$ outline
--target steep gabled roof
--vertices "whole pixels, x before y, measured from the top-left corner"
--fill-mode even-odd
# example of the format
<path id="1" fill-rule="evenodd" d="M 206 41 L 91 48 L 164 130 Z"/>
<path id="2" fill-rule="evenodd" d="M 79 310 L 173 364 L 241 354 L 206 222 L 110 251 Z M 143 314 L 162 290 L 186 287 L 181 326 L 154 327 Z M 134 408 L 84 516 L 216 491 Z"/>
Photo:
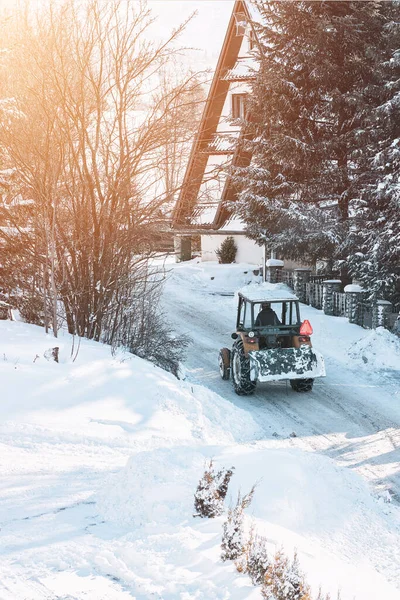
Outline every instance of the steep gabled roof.
<path id="1" fill-rule="evenodd" d="M 250 79 L 238 66 L 238 59 L 243 37 L 243 30 L 252 19 L 247 3 L 243 0 L 235 0 L 232 13 L 203 113 L 198 133 L 193 144 L 180 194 L 172 215 L 173 227 L 177 229 L 190 226 L 190 221 L 197 203 L 200 188 L 210 154 L 229 153 L 233 154 L 232 164 L 249 164 L 251 157 L 239 154 L 237 141 L 233 145 L 231 150 L 226 147 L 227 142 L 222 143 L 216 134 L 224 105 L 232 81 L 240 81 Z M 233 197 L 234 189 L 231 178 L 227 177 L 214 222 L 207 226 L 196 226 L 196 229 L 209 227 L 218 228 L 224 223 L 228 215 L 228 211 L 224 207 L 224 200 Z"/>

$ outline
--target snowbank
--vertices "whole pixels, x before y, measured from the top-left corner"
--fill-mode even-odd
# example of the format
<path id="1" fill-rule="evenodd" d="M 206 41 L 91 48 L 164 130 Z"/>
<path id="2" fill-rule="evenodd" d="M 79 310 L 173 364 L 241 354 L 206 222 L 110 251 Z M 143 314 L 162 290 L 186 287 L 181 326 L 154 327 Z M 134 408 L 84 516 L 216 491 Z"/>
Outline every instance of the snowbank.
<path id="1" fill-rule="evenodd" d="M 203 538 L 205 526 L 214 539 L 210 547 L 217 562 L 214 569 L 224 567 L 217 567 L 223 517 L 211 520 L 193 518 L 193 494 L 204 469 L 204 457 L 213 455 L 216 467 L 235 467 L 225 505 L 234 503 L 239 490 L 244 494 L 257 482 L 256 490 L 252 504 L 248 511 L 248 526 L 254 522 L 258 532 L 267 537 L 270 556 L 282 547 L 289 556 L 297 549 L 302 567 L 307 571 L 307 577 L 316 593 L 320 584 L 335 597 L 339 585 L 344 600 L 356 597 L 365 600 L 375 600 L 379 597 L 394 600 L 398 593 L 379 572 L 384 560 L 386 579 L 397 582 L 397 565 L 400 558 L 400 531 L 393 528 L 393 523 L 385 513 L 384 506 L 372 497 L 365 482 L 352 471 L 339 467 L 329 458 L 301 451 L 265 448 L 260 441 L 256 447 L 243 446 L 227 447 L 215 455 L 215 448 L 169 448 L 140 453 L 132 457 L 124 469 L 112 477 L 97 498 L 97 508 L 104 519 L 136 533 L 129 540 L 140 539 L 144 551 L 153 535 L 152 548 L 159 553 L 167 546 L 172 550 L 167 560 L 175 562 L 183 551 L 187 556 L 186 564 L 202 564 L 196 540 Z M 174 597 L 156 573 L 152 582 L 162 586 L 161 596 L 166 599 Z M 191 589 L 201 595 L 202 585 L 199 580 Z M 158 556 L 158 572 L 162 562 L 165 571 L 167 558 Z M 180 545 L 177 549 L 174 542 L 179 531 Z M 210 576 L 200 567 L 203 581 Z M 214 591 L 209 590 L 210 598 L 220 598 Z M 145 535 L 150 536 L 148 542 L 144 543 Z"/>
<path id="2" fill-rule="evenodd" d="M 384 506 L 372 496 L 365 482 L 355 473 L 350 470 L 338 467 L 331 459 L 317 454 L 295 450 L 280 450 L 236 447 L 233 451 L 227 448 L 217 459 L 222 465 L 235 465 L 235 473 L 230 486 L 231 498 L 235 499 L 239 490 L 245 493 L 257 482 L 256 490 L 252 504 L 248 511 L 258 530 L 267 537 L 271 554 L 281 547 L 290 555 L 297 548 L 301 565 L 306 569 L 308 579 L 315 592 L 321 583 L 336 598 L 335 586 L 342 588 L 342 598 L 355 598 L 360 600 L 384 598 L 396 598 L 399 592 L 384 579 L 391 581 L 394 586 L 400 584 L 398 569 L 400 562 L 400 524 L 398 510 L 395 522 L 385 513 Z M 368 572 L 368 584 L 364 579 L 360 572 Z M 380 573 L 385 562 L 385 577 Z"/>
<path id="3" fill-rule="evenodd" d="M 373 371 L 379 369 L 393 369 L 400 372 L 400 338 L 390 332 L 382 327 L 380 327 L 375 330 L 371 331 L 364 337 L 352 345 L 348 352 L 348 356 L 360 366 Z"/>

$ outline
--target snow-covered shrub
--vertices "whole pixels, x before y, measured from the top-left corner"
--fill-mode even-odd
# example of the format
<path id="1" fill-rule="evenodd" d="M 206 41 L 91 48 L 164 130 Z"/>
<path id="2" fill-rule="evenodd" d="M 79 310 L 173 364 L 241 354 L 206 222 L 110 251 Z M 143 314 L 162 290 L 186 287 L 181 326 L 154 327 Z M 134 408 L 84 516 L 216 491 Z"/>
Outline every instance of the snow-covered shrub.
<path id="1" fill-rule="evenodd" d="M 311 600 L 310 589 L 304 580 L 304 576 L 300 570 L 297 555 L 296 553 L 291 563 L 288 558 L 282 551 L 278 551 L 275 556 L 273 563 L 268 568 L 265 574 L 264 581 L 261 591 L 262 597 L 266 600 Z"/>
<path id="2" fill-rule="evenodd" d="M 221 558 L 223 561 L 230 560 L 235 560 L 244 554 L 246 548 L 245 546 L 244 523 L 244 509 L 250 505 L 255 491 L 255 486 L 253 486 L 249 493 L 242 497 L 239 491 L 236 505 L 232 508 L 229 509 L 227 519 L 223 526 L 223 535 L 221 545 Z"/>
<path id="3" fill-rule="evenodd" d="M 186 350 L 191 341 L 189 337 L 185 335 L 175 335 L 172 329 L 165 320 L 165 315 L 161 313 L 151 315 L 148 321 L 143 321 L 141 325 L 141 330 L 142 334 L 131 338 L 128 348 L 133 354 L 146 359 L 163 369 L 173 374 L 178 378 L 179 365 L 183 360 L 185 356 Z"/>
<path id="4" fill-rule="evenodd" d="M 43 298 L 40 297 L 38 293 L 33 294 L 35 295 L 25 294 L 17 299 L 19 300 L 15 303 L 15 307 L 18 308 L 21 317 L 24 322 L 37 325 L 44 326 L 45 320 L 44 316 L 43 303 Z"/>
<path id="5" fill-rule="evenodd" d="M 219 263 L 225 264 L 229 264 L 235 262 L 237 251 L 238 249 L 233 237 L 229 235 L 221 244 L 221 245 L 216 251 L 219 261 Z"/>
<path id="6" fill-rule="evenodd" d="M 210 460 L 196 490 L 194 498 L 195 516 L 213 518 L 222 514 L 224 509 L 223 503 L 227 493 L 229 482 L 233 474 L 234 466 L 230 469 L 222 469 L 215 473 L 212 459 Z"/>
<path id="7" fill-rule="evenodd" d="M 112 345 L 114 352 L 117 347 L 123 347 L 135 355 L 148 360 L 163 369 L 178 377 L 180 363 L 184 358 L 187 347 L 190 343 L 190 338 L 185 335 L 176 335 L 166 319 L 160 308 L 161 287 L 157 282 L 153 285 L 151 281 L 144 281 L 136 284 L 136 294 L 131 298 L 129 288 L 120 303 L 120 315 L 117 325 L 112 321 L 104 327 L 106 332 L 103 337 L 103 341 Z M 144 272 L 142 277 L 148 276 Z"/>
<path id="8" fill-rule="evenodd" d="M 254 585 L 262 585 L 267 571 L 270 566 L 270 561 L 267 554 L 266 537 L 255 535 L 251 535 L 246 549 L 246 571 Z"/>

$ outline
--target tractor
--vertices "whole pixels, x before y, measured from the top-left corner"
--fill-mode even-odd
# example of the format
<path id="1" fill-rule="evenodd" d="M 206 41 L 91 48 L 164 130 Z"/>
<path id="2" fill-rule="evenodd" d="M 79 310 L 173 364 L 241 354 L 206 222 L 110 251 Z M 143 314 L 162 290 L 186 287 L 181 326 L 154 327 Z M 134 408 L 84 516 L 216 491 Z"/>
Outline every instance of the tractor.
<path id="1" fill-rule="evenodd" d="M 308 320 L 301 322 L 299 300 L 287 287 L 281 284 L 274 285 L 266 283 L 244 288 L 238 292 L 238 301 L 236 331 L 232 335 L 234 342 L 231 350 L 222 347 L 219 354 L 219 369 L 222 379 L 227 380 L 232 376 L 234 390 L 239 395 L 248 395 L 253 393 L 258 382 L 289 380 L 292 389 L 297 392 L 308 392 L 312 390 L 314 379 L 325 376 L 325 369 L 323 357 L 312 346 L 310 337 L 313 331 Z"/>

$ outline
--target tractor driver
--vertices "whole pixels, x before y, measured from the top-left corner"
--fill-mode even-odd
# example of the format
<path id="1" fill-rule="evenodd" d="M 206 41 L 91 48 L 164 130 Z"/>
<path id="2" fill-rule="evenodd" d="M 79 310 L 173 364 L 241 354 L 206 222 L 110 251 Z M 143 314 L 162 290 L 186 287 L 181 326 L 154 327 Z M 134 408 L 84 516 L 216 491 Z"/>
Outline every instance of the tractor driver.
<path id="1" fill-rule="evenodd" d="M 255 326 L 272 326 L 281 324 L 276 314 L 272 308 L 270 302 L 262 302 L 260 312 L 259 312 L 255 321 Z"/>

